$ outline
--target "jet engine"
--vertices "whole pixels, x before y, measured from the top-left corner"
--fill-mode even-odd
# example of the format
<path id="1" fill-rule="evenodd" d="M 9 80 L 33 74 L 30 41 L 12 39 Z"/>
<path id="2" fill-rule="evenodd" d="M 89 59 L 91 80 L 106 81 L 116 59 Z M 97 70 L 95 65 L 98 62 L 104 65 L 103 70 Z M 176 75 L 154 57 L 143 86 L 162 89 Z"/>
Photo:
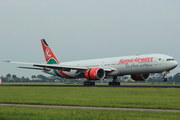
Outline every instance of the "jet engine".
<path id="1" fill-rule="evenodd" d="M 131 75 L 131 78 L 136 81 L 144 81 L 148 79 L 149 78 L 149 74 L 133 74 L 135 75 Z"/>
<path id="2" fill-rule="evenodd" d="M 89 80 L 98 80 L 106 78 L 105 77 L 105 73 L 104 69 L 97 67 L 99 68 L 93 68 L 86 70 L 85 75 L 85 77 Z"/>

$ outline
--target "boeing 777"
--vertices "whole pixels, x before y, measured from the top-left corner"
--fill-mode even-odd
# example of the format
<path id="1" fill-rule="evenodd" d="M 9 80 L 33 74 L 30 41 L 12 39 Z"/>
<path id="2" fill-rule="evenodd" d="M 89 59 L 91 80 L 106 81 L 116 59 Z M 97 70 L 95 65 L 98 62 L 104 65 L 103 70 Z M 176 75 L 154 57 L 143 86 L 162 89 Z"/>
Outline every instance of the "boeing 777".
<path id="1" fill-rule="evenodd" d="M 99 59 L 83 60 L 79 61 L 67 62 L 60 63 L 59 61 L 45 40 L 46 39 L 41 39 L 43 50 L 45 56 L 46 64 L 31 63 L 27 63 L 8 61 L 6 61 L 11 63 L 28 64 L 33 66 L 31 67 L 18 67 L 21 68 L 32 69 L 41 70 L 46 73 L 57 76 L 70 79 L 81 78 L 85 78 L 88 80 L 84 82 L 83 81 L 83 85 L 95 85 L 95 80 L 102 80 L 107 78 L 111 78 L 114 80 L 111 82 L 109 82 L 109 85 L 120 85 L 120 82 L 117 82 L 116 80 L 118 76 L 131 75 L 131 78 L 136 81 L 144 81 L 148 79 L 151 72 L 152 73 L 163 73 L 163 81 L 167 81 L 166 74 L 167 74 L 178 65 L 177 61 L 175 61 L 173 57 L 167 55 L 161 54 L 154 54 L 136 55 L 132 56 L 116 57 Z"/>

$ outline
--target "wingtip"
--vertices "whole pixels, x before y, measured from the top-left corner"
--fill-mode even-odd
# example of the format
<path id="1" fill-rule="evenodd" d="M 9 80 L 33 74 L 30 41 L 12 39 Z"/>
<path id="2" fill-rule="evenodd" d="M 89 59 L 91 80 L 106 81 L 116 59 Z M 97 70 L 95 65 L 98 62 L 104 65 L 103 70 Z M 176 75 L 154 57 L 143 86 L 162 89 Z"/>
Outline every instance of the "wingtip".
<path id="1" fill-rule="evenodd" d="M 10 61 L 0 61 L 3 62 L 12 62 Z"/>

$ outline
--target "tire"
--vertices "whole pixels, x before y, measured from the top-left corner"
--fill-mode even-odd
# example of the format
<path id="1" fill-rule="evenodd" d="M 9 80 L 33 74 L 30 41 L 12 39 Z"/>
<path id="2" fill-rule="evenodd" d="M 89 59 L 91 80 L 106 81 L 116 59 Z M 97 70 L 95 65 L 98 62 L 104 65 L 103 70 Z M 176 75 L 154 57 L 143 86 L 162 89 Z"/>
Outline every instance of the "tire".
<path id="1" fill-rule="evenodd" d="M 115 85 L 118 85 L 118 82 L 115 82 Z"/>
<path id="2" fill-rule="evenodd" d="M 83 85 L 86 86 L 86 82 L 83 82 Z"/>
<path id="3" fill-rule="evenodd" d="M 95 84 L 95 82 L 93 82 L 93 87 Z"/>
<path id="4" fill-rule="evenodd" d="M 90 82 L 90 86 L 93 86 L 93 82 Z"/>

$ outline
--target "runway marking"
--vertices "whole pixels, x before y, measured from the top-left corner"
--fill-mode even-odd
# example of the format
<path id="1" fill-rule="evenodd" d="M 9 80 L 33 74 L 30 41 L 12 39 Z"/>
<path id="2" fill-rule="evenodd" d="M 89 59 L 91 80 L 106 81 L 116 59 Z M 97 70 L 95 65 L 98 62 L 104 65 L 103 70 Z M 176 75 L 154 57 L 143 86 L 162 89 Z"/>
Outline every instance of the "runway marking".
<path id="1" fill-rule="evenodd" d="M 85 109 L 100 110 L 116 110 L 131 111 L 143 111 L 158 112 L 175 112 L 180 113 L 180 110 L 173 110 L 157 109 L 149 109 L 133 108 L 120 108 L 104 107 L 90 107 L 74 106 L 63 106 L 47 105 L 38 105 L 22 104 L 1 104 L 0 102 L 0 106 L 20 106 L 31 107 L 35 107 L 50 108 L 62 108 L 77 109 Z"/>

